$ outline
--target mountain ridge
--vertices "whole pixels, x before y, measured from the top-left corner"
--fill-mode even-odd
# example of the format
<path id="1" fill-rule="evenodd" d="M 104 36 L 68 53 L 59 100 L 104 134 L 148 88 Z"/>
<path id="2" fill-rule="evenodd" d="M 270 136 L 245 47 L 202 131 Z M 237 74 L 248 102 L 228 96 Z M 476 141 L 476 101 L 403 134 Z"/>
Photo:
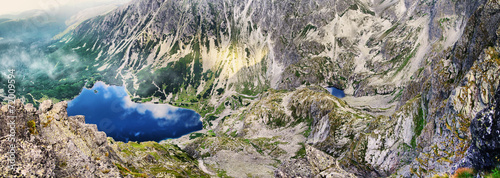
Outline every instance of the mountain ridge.
<path id="1" fill-rule="evenodd" d="M 109 13 L 83 22 L 53 45 L 54 54 L 78 54 L 82 63 L 89 86 L 97 80 L 126 87 L 136 102 L 147 101 L 170 104 L 195 110 L 201 114 L 204 130 L 165 143 L 177 145 L 197 162 L 186 163 L 202 164 L 206 174 L 224 174 L 235 177 L 264 177 L 325 176 L 329 173 L 362 176 L 429 177 L 438 174 L 453 173 L 455 165 L 468 155 L 467 151 L 478 135 L 471 135 L 473 119 L 481 111 L 496 102 L 500 77 L 500 40 L 500 2 L 495 0 L 465 1 L 443 0 L 329 1 L 224 1 L 174 1 L 140 0 Z M 347 96 L 339 100 L 327 92 L 326 85 L 344 90 Z"/>

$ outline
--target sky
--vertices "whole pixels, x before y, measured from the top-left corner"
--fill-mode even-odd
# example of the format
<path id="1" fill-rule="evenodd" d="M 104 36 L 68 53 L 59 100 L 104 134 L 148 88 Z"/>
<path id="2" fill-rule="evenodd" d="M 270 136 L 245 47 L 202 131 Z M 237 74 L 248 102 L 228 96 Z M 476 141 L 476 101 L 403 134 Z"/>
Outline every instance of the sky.
<path id="1" fill-rule="evenodd" d="M 121 1 L 125 2 L 130 0 L 0 0 L 0 15 L 13 14 L 21 13 L 22 12 L 36 9 L 43 10 L 53 10 L 62 7 L 62 6 L 83 3 L 103 3 L 117 1 Z"/>

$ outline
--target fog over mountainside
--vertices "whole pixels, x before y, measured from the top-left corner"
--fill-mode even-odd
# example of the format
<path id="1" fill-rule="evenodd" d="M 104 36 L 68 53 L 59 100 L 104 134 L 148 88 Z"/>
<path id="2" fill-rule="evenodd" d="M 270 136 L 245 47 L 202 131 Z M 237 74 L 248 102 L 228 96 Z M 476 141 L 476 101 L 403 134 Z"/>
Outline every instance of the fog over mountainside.
<path id="1" fill-rule="evenodd" d="M 81 86 L 75 87 L 68 94 L 51 92 L 50 89 L 66 84 L 59 81 L 61 75 L 65 75 L 69 70 L 72 74 L 77 68 L 82 67 L 79 58 L 76 54 L 64 54 L 56 53 L 51 45 L 64 35 L 70 31 L 81 22 L 90 18 L 109 12 L 125 2 L 125 1 L 116 0 L 97 3 L 85 3 L 63 4 L 58 1 L 47 1 L 41 4 L 47 8 L 30 10 L 19 14 L 1 14 L 0 19 L 0 62 L 1 60 L 0 69 L 3 71 L 10 69 L 17 69 L 18 78 L 24 79 L 19 81 L 23 89 L 18 91 L 22 97 L 23 95 L 30 102 L 41 98 L 42 94 L 51 97 L 58 96 L 58 99 L 69 99 L 74 97 L 81 90 Z M 76 81 L 80 79 L 74 75 L 70 78 Z M 1 83 L 2 89 L 7 87 L 5 83 Z M 7 78 L 4 71 L 0 77 Z M 0 96 L 4 96 L 1 91 Z"/>
<path id="2" fill-rule="evenodd" d="M 105 7 L 85 11 L 103 14 L 81 21 L 91 16 L 83 12 L 64 21 L 43 22 L 48 41 L 40 44 L 38 37 L 27 45 L 10 46 L 9 38 L 1 36 L 12 32 L 20 25 L 1 25 L 12 22 L 0 18 L 0 44 L 7 47 L 0 50 L 3 70 L 11 66 L 31 75 L 22 74 L 20 95 L 37 106 L 51 105 L 41 100 L 71 100 L 85 87 L 90 88 L 98 81 L 125 87 L 134 102 L 163 103 L 194 110 L 202 116 L 203 130 L 178 138 L 155 143 L 116 142 L 110 138 L 100 143 L 101 147 L 89 147 L 91 153 L 77 153 L 89 161 L 84 164 L 95 165 L 93 156 L 106 154 L 106 168 L 64 173 L 68 176 L 94 175 L 102 177 L 109 173 L 115 176 L 176 176 L 287 177 L 389 177 L 429 177 L 454 173 L 457 168 L 468 167 L 483 176 L 500 165 L 496 156 L 498 140 L 493 133 L 497 132 L 500 73 L 500 0 L 314 0 L 303 1 L 293 0 L 276 1 L 260 0 L 214 0 L 192 1 L 136 0 L 108 12 Z M 34 120 L 37 129 L 46 130 L 44 117 L 52 113 L 39 108 Z M 32 138 L 44 140 L 47 134 L 28 135 L 23 138 L 26 144 L 41 145 Z M 72 117 L 68 121 L 58 120 L 50 128 L 65 131 Z M 334 87 L 344 91 L 346 97 L 336 98 L 325 87 Z M 80 146 L 71 147 L 62 142 L 50 143 L 72 150 L 88 149 Z M 57 162 L 45 170 L 67 170 Z M 17 175 L 36 175 L 25 171 L 29 167 L 17 169 Z M 86 139 L 76 131 L 70 138 Z M 55 153 L 56 160 L 69 158 Z M 79 170 L 76 162 L 68 170 Z M 58 112 L 63 119 L 65 112 Z M 26 109 L 32 106 L 17 106 Z"/>

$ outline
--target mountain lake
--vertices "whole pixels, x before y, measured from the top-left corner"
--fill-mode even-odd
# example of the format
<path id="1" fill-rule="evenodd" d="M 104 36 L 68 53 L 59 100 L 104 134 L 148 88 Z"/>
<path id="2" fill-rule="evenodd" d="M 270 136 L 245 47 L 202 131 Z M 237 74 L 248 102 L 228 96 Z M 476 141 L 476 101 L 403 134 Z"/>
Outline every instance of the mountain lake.
<path id="1" fill-rule="evenodd" d="M 159 141 L 171 138 L 177 138 L 186 134 L 203 129 L 199 114 L 192 110 L 175 107 L 167 104 L 137 103 L 133 102 L 123 86 L 109 86 L 102 82 L 98 82 L 90 89 L 84 88 L 78 96 L 68 103 L 68 116 L 85 115 L 85 123 L 96 124 L 99 130 L 104 132 L 115 140 L 124 142 L 133 141 Z"/>

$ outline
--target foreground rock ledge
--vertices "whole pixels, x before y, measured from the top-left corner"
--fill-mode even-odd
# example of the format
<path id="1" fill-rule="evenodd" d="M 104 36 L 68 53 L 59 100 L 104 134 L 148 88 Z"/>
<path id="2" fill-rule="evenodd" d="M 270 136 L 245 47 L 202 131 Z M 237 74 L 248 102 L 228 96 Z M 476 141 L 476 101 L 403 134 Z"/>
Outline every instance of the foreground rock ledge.
<path id="1" fill-rule="evenodd" d="M 67 101 L 54 104 L 49 100 L 43 101 L 38 110 L 31 104 L 23 105 L 18 99 L 15 104 L 15 114 L 11 114 L 7 105 L 1 106 L 0 119 L 0 160 L 0 177 L 125 177 L 139 176 L 148 177 L 174 177 L 179 176 L 183 177 L 190 176 L 198 177 L 207 175 L 197 167 L 197 161 L 193 159 L 175 145 L 161 144 L 155 142 L 133 143 L 116 142 L 111 138 L 107 138 L 105 133 L 97 130 L 97 126 L 93 124 L 86 124 L 84 116 L 67 116 Z M 10 125 L 7 118 L 10 114 L 17 117 L 13 128 L 15 132 L 15 141 L 9 140 Z M 9 169 L 9 152 L 11 145 L 15 147 L 15 169 Z"/>

